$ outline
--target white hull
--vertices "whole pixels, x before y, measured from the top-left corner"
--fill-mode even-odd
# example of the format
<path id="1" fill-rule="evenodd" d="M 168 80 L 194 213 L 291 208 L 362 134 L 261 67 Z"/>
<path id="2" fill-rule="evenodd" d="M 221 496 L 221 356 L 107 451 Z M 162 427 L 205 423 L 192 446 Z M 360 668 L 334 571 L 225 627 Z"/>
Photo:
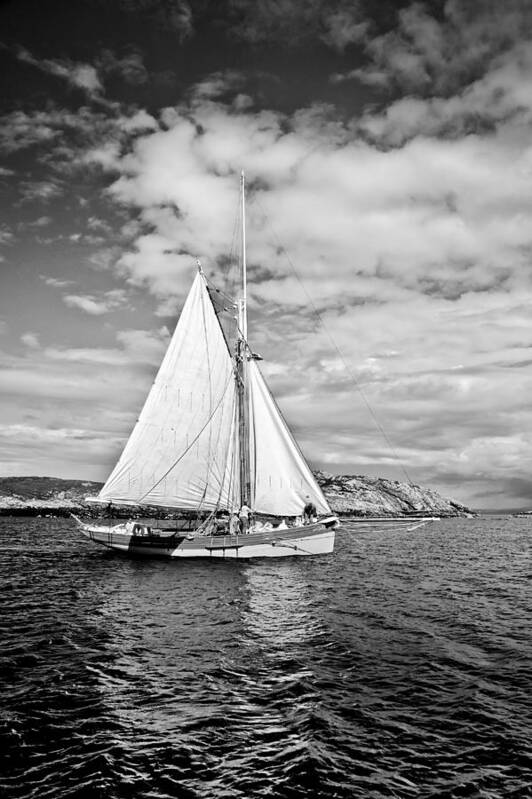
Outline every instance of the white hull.
<path id="1" fill-rule="evenodd" d="M 336 517 L 331 516 L 317 523 L 302 527 L 275 530 L 231 536 L 210 536 L 190 534 L 162 535 L 153 534 L 143 535 L 135 535 L 126 531 L 124 525 L 116 525 L 112 527 L 86 524 L 77 520 L 83 534 L 93 541 L 110 549 L 137 556 L 176 558 L 241 559 L 272 557 L 288 557 L 327 554 L 334 550 L 335 528 L 339 525 Z"/>

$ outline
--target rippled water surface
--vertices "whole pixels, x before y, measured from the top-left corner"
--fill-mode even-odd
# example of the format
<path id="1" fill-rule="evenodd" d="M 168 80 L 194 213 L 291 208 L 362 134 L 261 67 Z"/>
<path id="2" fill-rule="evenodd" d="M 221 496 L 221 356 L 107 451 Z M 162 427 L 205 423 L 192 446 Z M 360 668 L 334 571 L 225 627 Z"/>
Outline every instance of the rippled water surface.
<path id="1" fill-rule="evenodd" d="M 234 563 L 134 560 L 108 553 L 77 535 L 70 521 L 54 519 L 0 519 L 0 691 L 0 796 L 60 799 L 64 797 L 160 799 L 167 797 L 479 797 L 532 797 L 531 660 L 531 568 L 529 559 L 532 519 L 487 518 L 443 521 L 413 532 L 365 531 L 347 523 L 338 533 L 334 556 Z"/>

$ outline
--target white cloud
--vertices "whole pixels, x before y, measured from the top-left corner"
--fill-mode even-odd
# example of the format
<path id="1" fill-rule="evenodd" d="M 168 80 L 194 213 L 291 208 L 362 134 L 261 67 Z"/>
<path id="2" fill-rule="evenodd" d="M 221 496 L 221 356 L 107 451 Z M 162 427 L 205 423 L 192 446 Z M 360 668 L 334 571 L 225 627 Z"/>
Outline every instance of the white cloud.
<path id="1" fill-rule="evenodd" d="M 226 70 L 213 73 L 193 86 L 192 93 L 194 100 L 215 99 L 223 95 L 240 87 L 244 82 L 244 75 L 234 70 Z"/>
<path id="2" fill-rule="evenodd" d="M 76 363 L 116 365 L 117 366 L 123 364 L 124 360 L 123 351 L 117 349 L 101 348 L 60 348 L 46 347 L 43 352 L 43 357 L 52 361 L 71 362 Z"/>
<path id="3" fill-rule="evenodd" d="M 32 332 L 28 332 L 21 335 L 21 339 L 22 343 L 26 346 L 31 349 L 38 349 L 40 346 L 39 338 L 38 335 Z"/>
<path id="4" fill-rule="evenodd" d="M 116 335 L 116 345 L 111 347 L 71 347 L 45 346 L 37 350 L 27 333 L 24 337 L 28 348 L 22 357 L 0 352 L 0 394 L 2 398 L 3 417 L 0 426 L 0 445 L 3 473 L 39 473 L 104 479 L 117 458 L 151 384 L 168 340 L 168 330 L 163 327 L 154 331 L 131 329 L 119 331 Z"/>
<path id="5" fill-rule="evenodd" d="M 529 88 L 532 75 L 532 40 L 517 44 L 513 49 L 494 59 L 488 71 L 480 78 L 450 97 L 432 97 L 426 98 L 404 97 L 391 104 L 381 113 L 367 113 L 362 119 L 360 127 L 381 145 L 398 146 L 408 139 L 422 135 L 444 135 L 453 137 L 473 133 L 480 128 L 480 123 L 492 125 L 497 122 L 503 123 L 507 130 L 513 118 L 516 134 L 521 127 L 522 136 L 532 120 L 532 98 Z"/>
<path id="6" fill-rule="evenodd" d="M 63 296 L 63 301 L 68 307 L 77 308 L 90 315 L 98 316 L 109 312 L 118 308 L 123 307 L 127 304 L 127 294 L 125 290 L 119 289 L 104 292 L 99 296 L 90 295 L 68 294 Z"/>
<path id="7" fill-rule="evenodd" d="M 65 288 L 71 285 L 74 285 L 74 281 L 54 278 L 54 277 L 44 275 L 40 275 L 41 280 L 48 286 L 55 288 Z"/>
<path id="8" fill-rule="evenodd" d="M 94 118 L 95 134 L 86 139 L 93 118 L 86 113 L 67 123 L 86 137 L 70 160 L 95 165 L 112 175 L 105 199 L 133 210 L 135 219 L 121 227 L 127 250 L 109 248 L 93 254 L 92 260 L 135 286 L 148 287 L 163 314 L 178 308 L 193 277 L 195 257 L 200 256 L 207 272 L 221 279 L 220 259 L 231 253 L 238 200 L 238 174 L 244 167 L 248 181 L 248 251 L 252 345 L 266 357 L 263 368 L 306 453 L 318 464 L 399 475 L 394 456 L 375 427 L 350 377 L 355 379 L 416 482 L 443 487 L 464 501 L 482 492 L 484 504 L 504 485 L 517 502 L 531 495 L 523 480 L 530 472 L 531 389 L 532 339 L 531 229 L 532 113 L 528 12 L 511 0 L 498 28 L 486 2 L 475 4 L 478 14 L 450 0 L 438 21 L 419 3 L 400 10 L 396 29 L 378 35 L 354 5 L 342 4 L 336 16 L 320 2 L 308 27 L 339 51 L 363 37 L 369 61 L 337 77 L 392 90 L 379 96 L 384 104 L 344 123 L 334 108 L 317 105 L 290 114 L 261 110 L 249 99 L 231 99 L 240 88 L 238 75 L 215 73 L 194 88 L 186 104 L 161 111 L 160 122 L 146 112 L 113 110 L 112 119 Z M 113 347 L 44 346 L 46 372 L 30 358 L 2 372 L 2 391 L 46 401 L 73 402 L 96 423 L 90 404 L 110 403 L 104 415 L 108 428 L 124 433 L 143 399 L 168 337 L 167 331 L 124 330 Z M 66 117 L 50 114 L 9 117 L 17 148 L 41 142 L 64 144 Z M 286 21 L 286 35 L 306 9 L 281 3 L 266 17 L 268 9 L 249 9 L 239 33 L 253 41 Z M 126 306 L 126 294 L 68 289 L 64 302 L 96 318 Z M 126 417 L 118 415 L 124 379 L 129 386 Z M 72 421 L 72 430 L 91 429 L 91 425 Z M 88 228 L 98 233 L 98 222 L 89 220 Z M 315 305 L 328 334 L 313 314 Z M 305 293 L 291 263 L 305 282 Z"/>
<path id="9" fill-rule="evenodd" d="M 98 66 L 101 71 L 105 73 L 117 74 L 121 76 L 123 80 L 132 85 L 142 85 L 148 83 L 148 72 L 143 62 L 142 54 L 138 52 L 131 52 L 119 59 L 111 50 L 104 50 L 101 54 L 98 60 Z"/>
<path id="10" fill-rule="evenodd" d="M 326 32 L 322 37 L 325 42 L 341 52 L 350 44 L 362 42 L 366 37 L 370 23 L 368 19 L 364 17 L 359 2 L 353 2 L 349 6 L 333 11 L 325 17 Z"/>
<path id="11" fill-rule="evenodd" d="M 127 368 L 136 368 L 144 364 L 159 366 L 169 341 L 169 332 L 166 327 L 162 327 L 154 331 L 138 329 L 130 329 L 117 332 L 116 337 L 119 346 L 113 348 L 65 347 L 61 348 L 53 347 L 46 347 L 42 352 L 42 357 L 51 361 L 58 362 L 112 366 L 121 366 Z"/>
<path id="12" fill-rule="evenodd" d="M 417 139 L 399 150 L 385 152 L 356 140 L 332 147 L 321 135 L 321 122 L 301 133 L 296 130 L 283 133 L 277 114 L 227 114 L 222 106 L 208 103 L 197 107 L 196 120 L 204 131 L 199 135 L 189 118 L 176 116 L 171 130 L 140 138 L 134 153 L 112 159 L 112 168 L 124 172 L 109 190 L 119 201 L 141 206 L 142 220 L 155 230 L 137 237 L 136 248 L 122 257 L 118 263 L 135 281 L 150 284 L 155 293 L 181 292 L 182 275 L 197 254 L 212 261 L 229 249 L 235 206 L 238 167 L 246 166 L 250 180 L 260 180 L 268 188 L 256 190 L 250 201 L 250 223 L 260 230 L 249 238 L 250 260 L 267 264 L 280 277 L 288 271 L 271 238 L 262 210 L 285 247 L 305 266 L 307 279 L 318 279 L 321 294 L 338 293 L 346 275 L 355 269 L 366 279 L 390 274 L 393 283 L 414 289 L 456 281 L 453 291 L 486 290 L 500 282 L 508 268 L 514 279 L 531 238 L 523 221 L 530 195 L 528 176 L 530 157 L 524 136 L 519 149 L 503 128 L 497 135 L 467 137 L 450 141 Z M 264 298 L 281 300 L 288 283 L 281 288 L 276 280 L 261 284 L 259 291 Z"/>
<path id="13" fill-rule="evenodd" d="M 30 180 L 28 181 L 21 181 L 19 188 L 22 203 L 27 203 L 35 201 L 42 203 L 46 203 L 64 193 L 64 186 L 58 180 Z"/>
<path id="14" fill-rule="evenodd" d="M 17 56 L 20 60 L 30 64 L 45 72 L 61 78 L 65 80 L 72 85 L 85 91 L 91 95 L 98 94 L 102 91 L 103 87 L 100 81 L 96 70 L 92 65 L 73 62 L 67 59 L 39 59 L 35 57 L 26 49 L 20 47 Z"/>
<path id="15" fill-rule="evenodd" d="M 112 232 L 110 225 L 106 221 L 99 218 L 95 216 L 90 216 L 87 221 L 87 226 L 90 230 L 103 233 L 108 234 Z"/>
<path id="16" fill-rule="evenodd" d="M 43 115 L 39 114 L 32 115 L 22 111 L 15 111 L 2 117 L 2 126 L 0 130 L 0 147 L 2 151 L 9 154 L 23 148 L 42 143 L 47 143 L 59 136 L 57 130 L 49 124 L 49 119 L 43 120 L 38 118 Z"/>
<path id="17" fill-rule="evenodd" d="M 51 224 L 52 218 L 48 216 L 41 216 L 32 222 L 28 223 L 28 227 L 35 227 L 39 228 L 41 227 L 45 227 Z"/>
<path id="18" fill-rule="evenodd" d="M 387 88 L 390 83 L 389 72 L 378 69 L 358 68 L 344 73 L 334 73 L 331 77 L 331 83 L 341 83 L 345 81 L 356 79 L 361 83 L 378 88 Z"/>
<path id="19" fill-rule="evenodd" d="M 12 243 L 14 238 L 14 234 L 10 228 L 4 224 L 0 228 L 0 246 L 4 245 L 8 245 Z"/>
<path id="20" fill-rule="evenodd" d="M 65 295 L 63 299 L 66 305 L 73 308 L 77 308 L 91 315 L 100 315 L 106 313 L 109 309 L 108 304 L 102 300 L 97 300 L 93 297 L 86 295 Z"/>
<path id="21" fill-rule="evenodd" d="M 130 134 L 151 130 L 157 130 L 159 126 L 155 118 L 142 109 L 134 112 L 128 116 L 129 115 L 122 115 L 117 121 L 117 125 L 121 131 Z"/>
<path id="22" fill-rule="evenodd" d="M 313 108 L 290 117 L 270 112 L 235 112 L 235 108 L 196 98 L 191 108 L 167 110 L 163 116 L 167 129 L 141 136 L 127 155 L 114 152 L 107 166 L 120 174 L 108 191 L 113 198 L 138 209 L 140 225 L 133 247 L 118 259 L 116 268 L 135 284 L 146 285 L 168 310 L 172 298 L 182 298 L 192 278 L 196 255 L 208 270 L 216 269 L 217 259 L 230 251 L 237 204 L 238 172 L 245 167 L 250 187 L 248 202 L 248 260 L 252 282 L 250 288 L 253 342 L 262 354 L 274 388 L 309 457 L 321 465 L 350 464 L 390 473 L 394 459 L 346 376 L 331 366 L 331 341 L 313 335 L 312 308 L 279 245 L 286 248 L 333 337 L 398 451 L 416 480 L 443 486 L 466 501 L 465 474 L 473 481 L 484 451 L 516 436 L 516 424 L 532 426 L 532 419 L 523 400 L 532 388 L 525 366 L 509 367 L 527 360 L 525 327 L 532 291 L 527 266 L 532 248 L 532 235 L 526 222 L 531 204 L 529 126 L 527 116 L 506 117 L 491 100 L 515 109 L 521 101 L 521 82 L 515 78 L 528 70 L 528 60 L 519 48 L 493 61 L 492 69 L 469 89 L 478 109 L 487 108 L 494 124 L 493 129 L 446 138 L 415 135 L 386 150 L 358 137 L 356 126 L 341 127 L 327 108 Z M 503 470 L 494 469 L 492 481 L 483 477 L 485 487 L 504 478 Z M 516 457 L 507 472 L 514 480 L 521 468 Z M 509 382 L 515 402 L 508 407 Z M 465 453 L 457 469 L 456 452 Z"/>
<path id="23" fill-rule="evenodd" d="M 117 340 L 122 346 L 128 358 L 135 363 L 145 363 L 159 366 L 170 339 L 170 334 L 167 328 L 164 326 L 155 331 L 138 330 L 134 329 L 121 331 L 117 333 Z"/>
<path id="24" fill-rule="evenodd" d="M 425 4 L 413 3 L 399 10 L 397 26 L 383 34 L 370 36 L 366 39 L 366 51 L 371 61 L 362 69 L 361 77 L 366 70 L 369 75 L 377 71 L 388 75 L 389 83 L 410 93 L 449 96 L 472 81 L 476 75 L 489 69 L 491 61 L 520 41 L 530 38 L 532 31 L 532 7 L 521 0 L 508 0 L 503 8 L 487 0 L 468 4 L 457 0 L 448 0 L 439 19 L 431 14 Z"/>

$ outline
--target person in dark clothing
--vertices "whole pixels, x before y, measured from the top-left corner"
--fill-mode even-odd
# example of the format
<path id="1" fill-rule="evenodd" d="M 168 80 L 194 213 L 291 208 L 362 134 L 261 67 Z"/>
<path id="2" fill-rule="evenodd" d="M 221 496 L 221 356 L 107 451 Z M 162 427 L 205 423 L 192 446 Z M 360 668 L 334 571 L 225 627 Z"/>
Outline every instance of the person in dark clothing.
<path id="1" fill-rule="evenodd" d="M 303 518 L 305 524 L 311 523 L 317 516 L 317 510 L 315 504 L 311 500 L 309 496 L 307 496 L 305 506 L 303 510 Z"/>

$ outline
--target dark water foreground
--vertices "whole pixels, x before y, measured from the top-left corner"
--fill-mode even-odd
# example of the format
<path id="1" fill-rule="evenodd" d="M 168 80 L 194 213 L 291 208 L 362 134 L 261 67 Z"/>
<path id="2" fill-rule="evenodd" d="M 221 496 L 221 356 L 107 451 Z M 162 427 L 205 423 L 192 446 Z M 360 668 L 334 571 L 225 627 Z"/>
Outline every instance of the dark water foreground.
<path id="1" fill-rule="evenodd" d="M 69 521 L 56 519 L 1 519 L 0 524 L 0 796 L 19 799 L 209 797 L 216 799 L 267 797 L 532 797 L 532 685 L 530 519 L 450 519 L 414 532 L 362 532 L 352 524 L 339 531 L 334 556 L 241 563 L 134 561 L 104 552 L 78 536 Z"/>

